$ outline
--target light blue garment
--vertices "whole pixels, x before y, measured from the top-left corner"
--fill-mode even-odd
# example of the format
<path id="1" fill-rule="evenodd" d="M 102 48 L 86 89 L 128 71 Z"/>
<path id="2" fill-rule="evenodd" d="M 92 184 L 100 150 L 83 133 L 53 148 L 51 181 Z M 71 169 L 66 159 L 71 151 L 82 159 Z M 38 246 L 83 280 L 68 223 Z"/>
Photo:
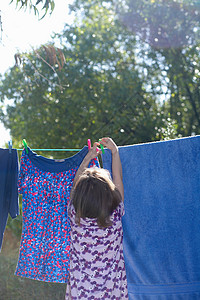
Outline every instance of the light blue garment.
<path id="1" fill-rule="evenodd" d="M 200 299 L 200 136 L 174 140 L 119 147 L 119 151 L 123 170 L 123 178 L 125 193 L 125 214 L 123 218 L 124 240 L 124 251 L 128 283 L 129 299 L 140 300 L 191 300 Z M 102 155 L 104 169 L 111 170 L 111 152 L 105 148 L 105 154 Z"/>

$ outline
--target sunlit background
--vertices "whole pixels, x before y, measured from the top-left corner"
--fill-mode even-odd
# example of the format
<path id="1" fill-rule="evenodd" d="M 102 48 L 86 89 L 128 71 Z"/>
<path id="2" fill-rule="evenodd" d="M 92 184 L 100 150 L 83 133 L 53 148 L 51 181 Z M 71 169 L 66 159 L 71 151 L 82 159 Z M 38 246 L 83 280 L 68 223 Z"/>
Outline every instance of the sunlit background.
<path id="1" fill-rule="evenodd" d="M 2 30 L 0 34 L 1 38 L 0 45 L 0 73 L 3 74 L 11 67 L 15 64 L 14 55 L 19 52 L 20 53 L 28 51 L 33 48 L 39 47 L 40 45 L 45 43 L 51 40 L 51 37 L 54 32 L 58 33 L 62 31 L 66 22 L 70 22 L 72 17 L 69 13 L 68 8 L 68 4 L 72 2 L 72 0 L 60 0 L 56 2 L 55 9 L 51 15 L 47 14 L 42 20 L 38 20 L 38 18 L 33 11 L 25 10 L 27 11 L 16 9 L 16 3 L 9 4 L 11 0 L 3 0 L 0 4 Z M 5 129 L 2 123 L 0 123 L 0 147 L 4 147 L 10 138 L 9 131 Z"/>

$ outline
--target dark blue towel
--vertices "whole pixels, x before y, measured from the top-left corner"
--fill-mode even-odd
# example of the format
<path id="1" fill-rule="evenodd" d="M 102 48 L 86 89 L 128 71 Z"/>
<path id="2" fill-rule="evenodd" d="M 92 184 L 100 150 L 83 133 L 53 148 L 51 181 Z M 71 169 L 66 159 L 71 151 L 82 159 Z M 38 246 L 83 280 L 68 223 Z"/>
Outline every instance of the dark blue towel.
<path id="1" fill-rule="evenodd" d="M 118 147 L 122 163 L 125 194 L 125 214 L 123 218 L 124 240 L 124 251 L 128 284 L 129 300 L 191 300 L 200 299 L 200 136 L 174 140 L 128 146 Z M 109 150 L 105 149 L 105 154 L 102 155 L 104 168 L 111 170 L 111 155 Z"/>
<path id="2" fill-rule="evenodd" d="M 18 157 L 16 149 L 12 149 L 10 154 L 8 149 L 0 149 L 0 249 L 1 251 L 2 242 L 5 228 L 7 222 L 8 212 L 13 219 L 19 214 L 18 193 L 17 181 L 18 179 Z"/>

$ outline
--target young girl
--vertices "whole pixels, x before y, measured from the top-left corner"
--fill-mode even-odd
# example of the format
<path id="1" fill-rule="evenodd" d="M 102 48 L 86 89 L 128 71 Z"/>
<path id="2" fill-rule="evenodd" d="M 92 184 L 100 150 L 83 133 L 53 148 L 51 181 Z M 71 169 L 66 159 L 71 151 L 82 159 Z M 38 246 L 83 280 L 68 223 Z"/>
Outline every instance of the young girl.
<path id="1" fill-rule="evenodd" d="M 128 299 L 127 284 L 124 261 L 122 242 L 123 236 L 121 219 L 124 213 L 124 204 L 123 206 L 124 195 L 122 177 L 122 168 L 117 146 L 111 138 L 102 138 L 101 144 L 111 150 L 112 154 L 112 168 L 113 182 L 111 179 L 109 172 L 103 169 L 95 167 L 87 168 L 91 159 L 94 159 L 101 152 L 98 147 L 100 144 L 96 142 L 85 157 L 76 174 L 71 195 L 71 203 L 69 207 L 69 215 L 71 223 L 71 240 L 70 263 L 70 276 L 66 291 L 66 300 L 77 299 L 77 300 L 108 299 L 119 300 Z"/>

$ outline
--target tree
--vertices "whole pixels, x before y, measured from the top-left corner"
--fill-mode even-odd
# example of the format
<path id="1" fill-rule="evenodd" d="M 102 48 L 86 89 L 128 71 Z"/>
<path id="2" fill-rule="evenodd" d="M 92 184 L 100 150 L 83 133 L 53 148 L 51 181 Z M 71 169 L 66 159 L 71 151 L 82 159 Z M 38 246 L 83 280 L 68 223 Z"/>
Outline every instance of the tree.
<path id="1" fill-rule="evenodd" d="M 193 46 L 183 49 L 177 49 L 174 51 L 163 51 L 163 55 L 165 58 L 165 62 L 168 67 L 167 72 L 167 76 L 169 79 L 168 86 L 171 94 L 169 100 L 165 104 L 166 108 L 170 113 L 172 117 L 177 119 L 178 131 L 183 135 L 200 134 L 200 74 L 199 70 L 200 64 L 200 55 L 199 57 L 200 42 L 199 45 Z"/>
<path id="2" fill-rule="evenodd" d="M 2 99 L 12 99 L 14 104 L 8 107 L 6 114 L 2 114 L 2 119 L 6 127 L 11 129 L 11 135 L 19 142 L 24 136 L 32 147 L 74 147 L 81 148 L 86 142 L 87 138 L 91 138 L 93 141 L 104 135 L 112 136 L 119 145 L 155 140 L 155 126 L 161 121 L 156 117 L 159 109 L 155 101 L 149 93 L 144 89 L 143 82 L 136 67 L 135 56 L 136 41 L 134 36 L 130 37 L 129 32 L 115 18 L 113 11 L 100 2 L 96 2 L 90 9 L 87 16 L 73 25 L 67 25 L 62 35 L 57 35 L 62 47 L 62 52 L 65 58 L 65 63 L 59 71 L 59 63 L 52 64 L 43 46 L 29 54 L 21 55 L 22 64 L 13 68 L 6 74 L 0 91 Z"/>
<path id="3" fill-rule="evenodd" d="M 199 80 L 200 58 L 199 54 L 200 38 L 200 28 L 199 24 L 200 14 L 200 7 L 195 0 L 189 2 L 184 0 L 176 1 L 166 1 L 162 0 L 156 1 L 147 1 L 128 0 L 119 2 L 116 10 L 119 18 L 124 25 L 129 29 L 131 35 L 137 36 L 138 46 L 140 50 L 137 56 L 139 62 L 138 67 L 145 76 L 143 78 L 146 85 L 151 94 L 155 96 L 162 105 L 163 116 L 166 121 L 169 117 L 176 124 L 178 136 L 186 136 L 200 133 L 200 123 Z M 158 134 L 161 138 L 163 134 Z"/>
<path id="4" fill-rule="evenodd" d="M 40 12 L 44 12 L 43 17 L 42 15 L 41 20 L 47 13 L 48 12 L 52 13 L 54 9 L 55 5 L 55 1 L 53 0 L 34 0 L 36 1 L 28 0 L 11 0 L 10 4 L 11 3 L 16 3 L 16 7 L 18 7 L 21 9 L 25 9 L 29 8 L 29 9 L 34 11 L 35 15 L 37 15 L 39 18 Z"/>
<path id="5" fill-rule="evenodd" d="M 156 49 L 160 49 L 171 48 L 169 49 L 182 48 L 191 45 L 193 45 L 200 36 L 199 31 L 200 8 L 196 0 L 189 1 L 183 0 L 176 1 L 176 0 L 169 1 L 163 0 L 153 0 L 149 1 L 141 0 L 118 1 L 116 10 L 121 21 L 129 30 Z"/>

